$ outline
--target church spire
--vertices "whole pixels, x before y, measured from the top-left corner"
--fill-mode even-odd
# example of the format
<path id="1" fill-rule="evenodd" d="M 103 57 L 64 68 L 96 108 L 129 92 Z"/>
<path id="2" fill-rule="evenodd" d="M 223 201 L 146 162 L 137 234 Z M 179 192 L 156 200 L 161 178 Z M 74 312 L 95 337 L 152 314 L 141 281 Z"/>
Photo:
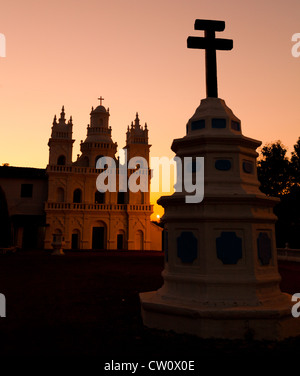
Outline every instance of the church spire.
<path id="1" fill-rule="evenodd" d="M 135 127 L 135 129 L 139 129 L 140 127 L 140 122 L 138 114 L 138 112 L 136 112 Z"/>
<path id="2" fill-rule="evenodd" d="M 65 120 L 65 115 L 64 106 L 62 106 L 62 109 L 60 114 L 59 123 L 61 124 L 65 124 L 66 118 Z"/>
<path id="3" fill-rule="evenodd" d="M 133 144 L 131 143 L 140 144 L 148 144 L 148 130 L 147 123 L 145 123 L 145 127 L 141 126 L 139 116 L 137 111 L 136 113 L 136 117 L 133 123 L 132 121 L 130 129 L 129 127 L 127 128 L 126 139 L 126 144 Z"/>
<path id="4" fill-rule="evenodd" d="M 144 157 L 149 163 L 149 150 L 150 146 L 148 142 L 148 129 L 146 123 L 144 129 L 142 125 L 141 126 L 138 112 L 136 112 L 135 120 L 131 124 L 131 128 L 127 127 L 126 138 L 126 144 L 125 148 L 127 149 L 128 153 L 128 160 L 134 157 Z"/>

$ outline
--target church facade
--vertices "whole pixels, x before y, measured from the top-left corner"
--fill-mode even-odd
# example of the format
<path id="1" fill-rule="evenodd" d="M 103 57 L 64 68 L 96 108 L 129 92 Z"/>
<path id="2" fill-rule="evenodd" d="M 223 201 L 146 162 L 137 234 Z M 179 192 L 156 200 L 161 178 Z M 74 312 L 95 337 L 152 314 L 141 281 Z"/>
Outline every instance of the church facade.
<path id="1" fill-rule="evenodd" d="M 128 162 L 133 157 L 143 158 L 148 164 L 147 168 L 138 164 L 135 169 L 127 170 L 127 179 L 135 172 L 141 170 L 148 178 L 148 191 L 132 192 L 128 189 L 120 189 L 117 178 L 115 191 L 98 191 L 96 184 L 97 178 L 105 169 L 96 169 L 96 164 L 101 156 L 110 157 L 116 164 L 115 174 L 118 178 L 120 164 L 117 155 L 117 145 L 112 138 L 112 129 L 109 124 L 109 110 L 101 104 L 91 110 L 86 139 L 80 145 L 81 152 L 73 162 L 72 157 L 74 139 L 72 137 L 73 129 L 72 116 L 67 122 L 64 107 L 62 108 L 59 118 L 54 117 L 51 135 L 48 143 L 49 149 L 49 162 L 46 169 L 40 169 L 4 166 L 0 167 L 0 186 L 3 191 L 3 199 L 6 200 L 12 229 L 13 245 L 19 248 L 36 248 L 52 249 L 52 243 L 55 235 L 61 235 L 64 249 L 98 250 L 102 249 L 113 250 L 162 250 L 162 228 L 149 220 L 154 208 L 150 202 L 150 185 L 151 171 L 149 167 L 149 146 L 147 125 L 141 126 L 138 114 L 127 130 L 125 148 Z"/>

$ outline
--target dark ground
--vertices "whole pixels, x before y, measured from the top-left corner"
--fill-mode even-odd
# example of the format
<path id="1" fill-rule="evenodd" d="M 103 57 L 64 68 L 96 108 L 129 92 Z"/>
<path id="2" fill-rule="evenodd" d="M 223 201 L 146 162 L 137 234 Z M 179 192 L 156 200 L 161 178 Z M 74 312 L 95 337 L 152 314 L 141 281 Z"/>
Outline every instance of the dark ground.
<path id="1" fill-rule="evenodd" d="M 34 252 L 20 251 L 12 254 L 0 255 L 0 292 L 6 296 L 7 318 L 0 318 L 0 355 L 94 355 L 111 359 L 121 358 L 129 361 L 134 358 L 169 359 L 189 359 L 221 355 L 231 356 L 252 355 L 268 355 L 292 358 L 299 357 L 300 349 L 300 339 L 291 339 L 280 343 L 245 341 L 205 340 L 187 336 L 147 329 L 142 325 L 138 292 L 157 290 L 162 284 L 163 257 L 161 253 L 129 252 L 66 252 L 66 256 L 53 256 L 44 251 Z M 290 293 L 300 292 L 300 264 L 281 262 L 279 270 L 282 277 L 281 290 Z"/>

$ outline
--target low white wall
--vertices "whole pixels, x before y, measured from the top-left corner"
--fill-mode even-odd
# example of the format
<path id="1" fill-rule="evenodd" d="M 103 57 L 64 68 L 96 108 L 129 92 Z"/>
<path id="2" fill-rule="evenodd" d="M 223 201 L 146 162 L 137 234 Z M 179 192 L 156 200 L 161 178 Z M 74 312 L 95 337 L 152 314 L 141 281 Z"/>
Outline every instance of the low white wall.
<path id="1" fill-rule="evenodd" d="M 300 249 L 281 248 L 278 248 L 277 250 L 278 260 L 287 261 L 291 261 L 300 262 Z"/>

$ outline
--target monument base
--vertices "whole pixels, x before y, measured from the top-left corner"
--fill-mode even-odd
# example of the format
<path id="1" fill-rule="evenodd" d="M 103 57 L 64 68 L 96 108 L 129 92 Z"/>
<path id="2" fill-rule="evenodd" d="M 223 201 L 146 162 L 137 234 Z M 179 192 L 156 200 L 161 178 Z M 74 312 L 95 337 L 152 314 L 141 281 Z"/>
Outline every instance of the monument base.
<path id="1" fill-rule="evenodd" d="M 213 307 L 190 303 L 183 303 L 180 301 L 164 299 L 155 291 L 140 294 L 143 322 L 146 327 L 170 331 L 180 334 L 188 334 L 197 336 L 206 339 L 210 338 L 227 339 L 245 339 L 279 341 L 291 337 L 300 336 L 300 318 L 294 318 L 291 313 L 292 304 L 290 295 L 282 293 L 286 298 L 286 303 L 282 303 L 270 302 L 260 306 Z"/>
<path id="2" fill-rule="evenodd" d="M 62 249 L 54 249 L 54 251 L 50 254 L 53 255 L 65 255 L 65 254 Z"/>

